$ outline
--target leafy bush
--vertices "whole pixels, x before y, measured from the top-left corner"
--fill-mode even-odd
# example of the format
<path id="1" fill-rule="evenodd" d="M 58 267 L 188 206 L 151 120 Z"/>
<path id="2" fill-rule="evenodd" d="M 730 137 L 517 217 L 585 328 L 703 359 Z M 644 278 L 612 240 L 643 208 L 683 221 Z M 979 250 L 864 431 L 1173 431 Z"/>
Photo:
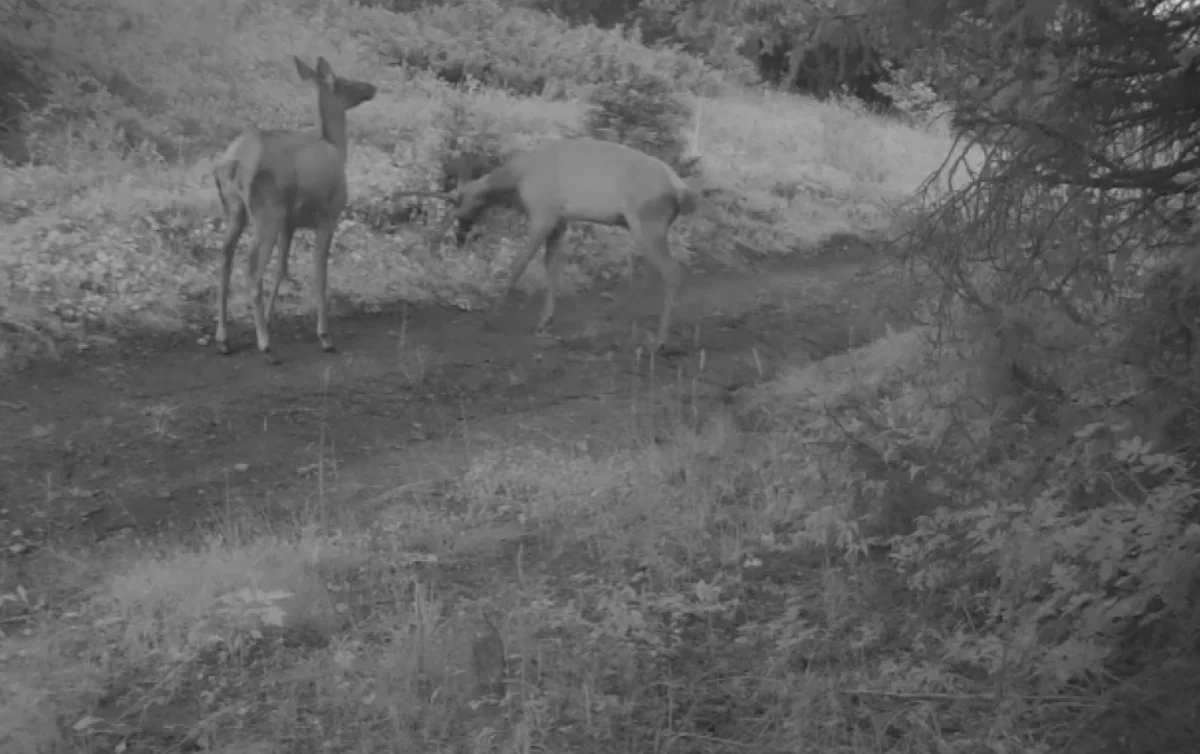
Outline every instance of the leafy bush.
<path id="1" fill-rule="evenodd" d="M 877 375 L 854 373 L 834 362 L 810 369 L 791 410 L 771 403 L 779 431 L 799 427 L 789 445 L 819 469 L 824 494 L 808 490 L 809 523 L 823 523 L 829 533 L 824 545 L 842 552 L 847 572 L 869 577 L 881 588 L 863 596 L 863 611 L 883 615 L 907 649 L 902 656 L 889 654 L 889 678 L 916 693 L 976 694 L 1002 686 L 1016 697 L 1085 699 L 1110 713 L 1127 706 L 1129 715 L 1104 714 L 1102 720 L 1053 706 L 1029 711 L 1024 723 L 1053 750 L 1067 750 L 1051 744 L 1065 727 L 1084 737 L 1072 751 L 1096 751 L 1096 742 L 1133 730 L 1143 739 L 1152 727 L 1180 740 L 1195 726 L 1190 682 L 1170 669 L 1195 666 L 1195 592 L 1200 583 L 1200 486 L 1192 463 L 1182 453 L 1157 451 L 1147 439 L 1145 413 L 1111 388 L 1129 384 L 1127 372 L 1109 369 L 1094 383 L 1063 395 L 1020 375 L 991 340 L 1013 337 L 977 326 L 970 336 L 954 341 L 932 329 L 898 344 Z M 1156 698 L 1156 724 L 1133 723 L 1150 694 Z M 877 571 L 852 565 L 872 550 L 888 553 Z M 1116 675 L 1129 697 L 1113 700 L 1104 690 Z M 887 352 L 870 346 L 858 360 L 859 369 Z M 1096 360 L 1081 369 L 1098 371 Z"/>
<path id="2" fill-rule="evenodd" d="M 773 16 L 769 9 L 766 13 L 747 13 L 735 3 L 710 2 L 706 4 L 685 0 L 640 0 L 632 14 L 641 40 L 644 36 L 645 43 L 656 48 L 680 50 L 704 60 L 733 79 L 745 84 L 757 83 L 760 78 L 751 59 L 745 53 L 745 38 L 756 33 L 755 26 L 760 22 L 756 16 Z"/>
<path id="3" fill-rule="evenodd" d="M 472 180 L 498 167 L 506 156 L 503 146 L 504 138 L 493 119 L 473 105 L 467 97 L 459 96 L 448 102 L 435 120 L 435 126 L 442 137 L 437 157 L 440 191 L 449 192 L 456 187 L 460 179 Z"/>
<path id="4" fill-rule="evenodd" d="M 30 157 L 22 135 L 22 121 L 28 112 L 40 108 L 44 103 L 46 93 L 38 83 L 34 63 L 29 57 L 19 54 L 21 50 L 15 46 L 5 45 L 0 51 L 0 158 L 19 163 L 24 162 Z M 0 40 L 8 41 L 6 35 L 0 35 Z M 4 217 L 0 215 L 0 221 L 5 221 Z"/>
<path id="5" fill-rule="evenodd" d="M 884 96 L 891 100 L 893 107 L 917 123 L 928 123 L 945 114 L 949 107 L 940 99 L 935 91 L 926 82 L 913 78 L 909 72 L 891 69 L 891 80 L 886 79 L 875 84 L 875 88 Z"/>
<path id="6" fill-rule="evenodd" d="M 662 159 L 682 176 L 697 172 L 699 158 L 687 156 L 688 144 L 685 134 L 692 117 L 692 109 L 674 93 L 669 83 L 660 76 L 631 68 L 622 77 L 611 83 L 596 88 L 588 97 L 583 121 L 585 133 L 594 138 L 625 144 Z"/>
<path id="7" fill-rule="evenodd" d="M 616 81 L 628 67 L 665 76 L 678 88 L 691 91 L 719 89 L 724 86 L 721 75 L 695 57 L 677 51 L 649 49 L 615 31 L 588 26 L 571 27 L 554 17 L 490 0 L 472 0 L 460 4 L 427 6 L 412 14 L 396 14 L 364 8 L 355 25 L 355 32 L 372 40 L 383 56 L 394 64 L 432 70 L 443 80 L 457 84 L 472 78 L 486 85 L 526 96 L 540 95 L 549 82 L 568 81 L 582 86 Z"/>
<path id="8" fill-rule="evenodd" d="M 1195 597 L 1200 578 L 1200 406 L 1192 342 L 1196 323 L 1194 181 L 1188 156 L 1196 139 L 1196 93 L 1194 55 L 1184 54 L 1199 23 L 1191 9 L 1130 2 L 1118 16 L 1084 3 L 1067 3 L 1079 23 L 1063 26 L 1020 10 L 980 9 L 948 37 L 940 29 L 924 29 L 922 41 L 935 42 L 939 90 L 952 101 L 964 138 L 982 159 L 967 169 L 952 159 L 929 184 L 923 215 L 903 247 L 914 273 L 939 284 L 932 312 L 952 356 L 971 362 L 969 388 L 928 401 L 925 418 L 899 419 L 895 401 L 873 417 L 870 431 L 889 459 L 902 459 L 921 487 L 953 500 L 894 543 L 915 594 L 948 614 L 959 609 L 969 622 L 945 642 L 946 658 L 964 660 L 992 677 L 1019 679 L 1033 692 L 1075 693 L 1088 687 L 1107 695 L 1091 727 L 1101 738 L 1154 728 L 1133 707 L 1153 708 L 1179 731 L 1195 730 L 1194 708 L 1184 691 L 1152 689 L 1153 678 L 1198 662 Z M 1038 54 L 1007 42 L 1005 27 L 1015 18 L 1040 39 Z M 1114 59 L 1129 63 L 1112 75 Z M 1126 705 L 1131 715 L 1109 714 Z"/>
<path id="9" fill-rule="evenodd" d="M 915 530 L 892 538 L 893 556 L 918 600 L 950 614 L 959 609 L 971 619 L 972 631 L 960 631 L 945 642 L 945 661 L 971 664 L 989 677 L 1003 674 L 1043 693 L 1062 693 L 1107 674 L 1133 653 L 1155 653 L 1179 639 L 1195 615 L 1189 595 L 1200 576 L 1200 488 L 1187 461 L 1177 454 L 1157 452 L 1136 431 L 1122 407 L 1096 393 L 1084 393 L 1052 410 L 1059 432 L 1047 432 L 1035 408 L 1017 423 L 972 413 L 956 402 L 934 405 L 900 396 L 862 414 L 863 425 L 881 428 L 869 440 L 930 494 L 938 491 L 947 504 L 914 519 Z M 958 449 L 953 455 L 938 451 L 942 447 Z"/>
<path id="10" fill-rule="evenodd" d="M 492 119 L 472 105 L 467 98 L 460 96 L 448 103 L 436 120 L 438 130 L 441 135 L 441 142 L 436 156 L 440 191 L 447 194 L 457 189 L 460 184 L 480 177 L 500 166 L 506 156 L 503 147 L 503 137 Z M 456 239 L 461 246 L 473 226 L 461 224 L 456 228 Z"/>

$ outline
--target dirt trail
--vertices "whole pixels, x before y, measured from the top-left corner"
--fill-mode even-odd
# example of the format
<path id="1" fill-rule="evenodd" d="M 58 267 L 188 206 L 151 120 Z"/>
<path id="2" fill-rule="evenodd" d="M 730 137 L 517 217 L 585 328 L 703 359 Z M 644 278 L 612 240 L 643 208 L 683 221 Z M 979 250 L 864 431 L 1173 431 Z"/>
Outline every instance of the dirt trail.
<path id="1" fill-rule="evenodd" d="M 514 299 L 492 326 L 479 314 L 435 310 L 332 322 L 341 355 L 321 354 L 308 321 L 277 328 L 282 367 L 269 367 L 254 351 L 250 332 L 231 333 L 248 347 L 227 358 L 193 343 L 47 366 L 12 376 L 0 388 L 10 407 L 0 410 L 0 545 L 39 543 L 74 536 L 101 537 L 127 527 L 143 534 L 166 527 L 192 527 L 227 505 L 282 516 L 319 493 L 315 473 L 319 460 L 337 470 L 337 482 L 364 497 L 404 482 L 454 474 L 445 455 L 446 441 L 478 435 L 516 440 L 522 435 L 550 442 L 620 442 L 626 429 L 614 410 L 650 390 L 694 377 L 704 398 L 718 401 L 786 364 L 824 356 L 878 335 L 883 324 L 856 304 L 852 277 L 859 265 L 847 261 L 844 248 L 828 250 L 834 261 L 795 263 L 745 275 L 694 275 L 685 286 L 674 333 L 688 353 L 661 358 L 651 382 L 647 362 L 636 363 L 624 337 L 597 320 L 608 301 L 597 293 L 565 300 L 555 329 L 565 340 L 556 344 L 541 343 L 531 334 L 540 299 Z M 645 328 L 657 310 L 657 289 L 644 279 L 635 312 Z"/>

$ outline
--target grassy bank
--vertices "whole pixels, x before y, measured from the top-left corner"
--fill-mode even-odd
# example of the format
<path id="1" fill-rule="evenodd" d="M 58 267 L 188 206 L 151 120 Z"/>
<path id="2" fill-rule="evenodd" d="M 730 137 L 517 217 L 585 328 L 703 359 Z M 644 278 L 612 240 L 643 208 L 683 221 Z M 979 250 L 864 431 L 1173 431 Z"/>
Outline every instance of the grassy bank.
<path id="1" fill-rule="evenodd" d="M 553 444 L 515 442 L 485 426 L 428 451 L 439 462 L 422 464 L 422 480 L 399 479 L 368 507 L 347 508 L 332 477 L 322 483 L 294 526 L 250 519 L 231 506 L 220 529 L 203 542 L 161 544 L 152 553 L 119 540 L 100 548 L 45 552 L 11 598 L 25 630 L 6 639 L 2 694 L 9 751 L 160 750 L 198 744 L 215 751 L 657 750 L 662 748 L 888 751 L 897 737 L 911 748 L 945 740 L 913 709 L 883 734 L 862 715 L 894 698 L 957 688 L 963 681 L 942 665 L 943 643 L 927 638 L 925 649 L 888 650 L 895 638 L 950 628 L 912 614 L 899 573 L 867 554 L 873 537 L 857 527 L 857 458 L 829 425 L 811 420 L 840 402 L 878 399 L 918 373 L 925 347 L 921 334 L 895 336 L 839 358 L 835 377 L 818 365 L 796 370 L 735 411 L 682 410 L 647 394 L 624 420 L 620 444 L 593 444 L 574 437 Z M 989 717 L 943 710 L 962 726 L 962 738 L 987 735 Z M 764 423 L 764 405 L 796 412 Z"/>

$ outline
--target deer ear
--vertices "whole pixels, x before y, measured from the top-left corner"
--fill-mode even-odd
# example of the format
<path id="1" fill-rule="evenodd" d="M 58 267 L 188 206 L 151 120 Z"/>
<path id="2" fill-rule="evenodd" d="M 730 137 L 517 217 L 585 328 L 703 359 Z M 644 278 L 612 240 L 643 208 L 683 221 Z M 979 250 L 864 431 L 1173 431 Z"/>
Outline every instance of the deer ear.
<path id="1" fill-rule="evenodd" d="M 334 73 L 332 67 L 323 57 L 319 57 L 317 61 L 316 70 L 322 79 L 330 79 L 334 77 Z"/>

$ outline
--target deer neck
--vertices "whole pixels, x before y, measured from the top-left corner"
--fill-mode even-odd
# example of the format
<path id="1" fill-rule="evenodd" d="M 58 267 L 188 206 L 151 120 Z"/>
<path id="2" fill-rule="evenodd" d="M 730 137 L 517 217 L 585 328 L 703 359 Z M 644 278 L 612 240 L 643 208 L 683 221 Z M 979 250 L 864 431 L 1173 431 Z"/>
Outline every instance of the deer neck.
<path id="1" fill-rule="evenodd" d="M 332 93 L 321 90 L 318 97 L 318 105 L 321 129 L 321 139 L 333 145 L 345 163 L 348 151 L 348 143 L 346 129 L 346 110 Z"/>

